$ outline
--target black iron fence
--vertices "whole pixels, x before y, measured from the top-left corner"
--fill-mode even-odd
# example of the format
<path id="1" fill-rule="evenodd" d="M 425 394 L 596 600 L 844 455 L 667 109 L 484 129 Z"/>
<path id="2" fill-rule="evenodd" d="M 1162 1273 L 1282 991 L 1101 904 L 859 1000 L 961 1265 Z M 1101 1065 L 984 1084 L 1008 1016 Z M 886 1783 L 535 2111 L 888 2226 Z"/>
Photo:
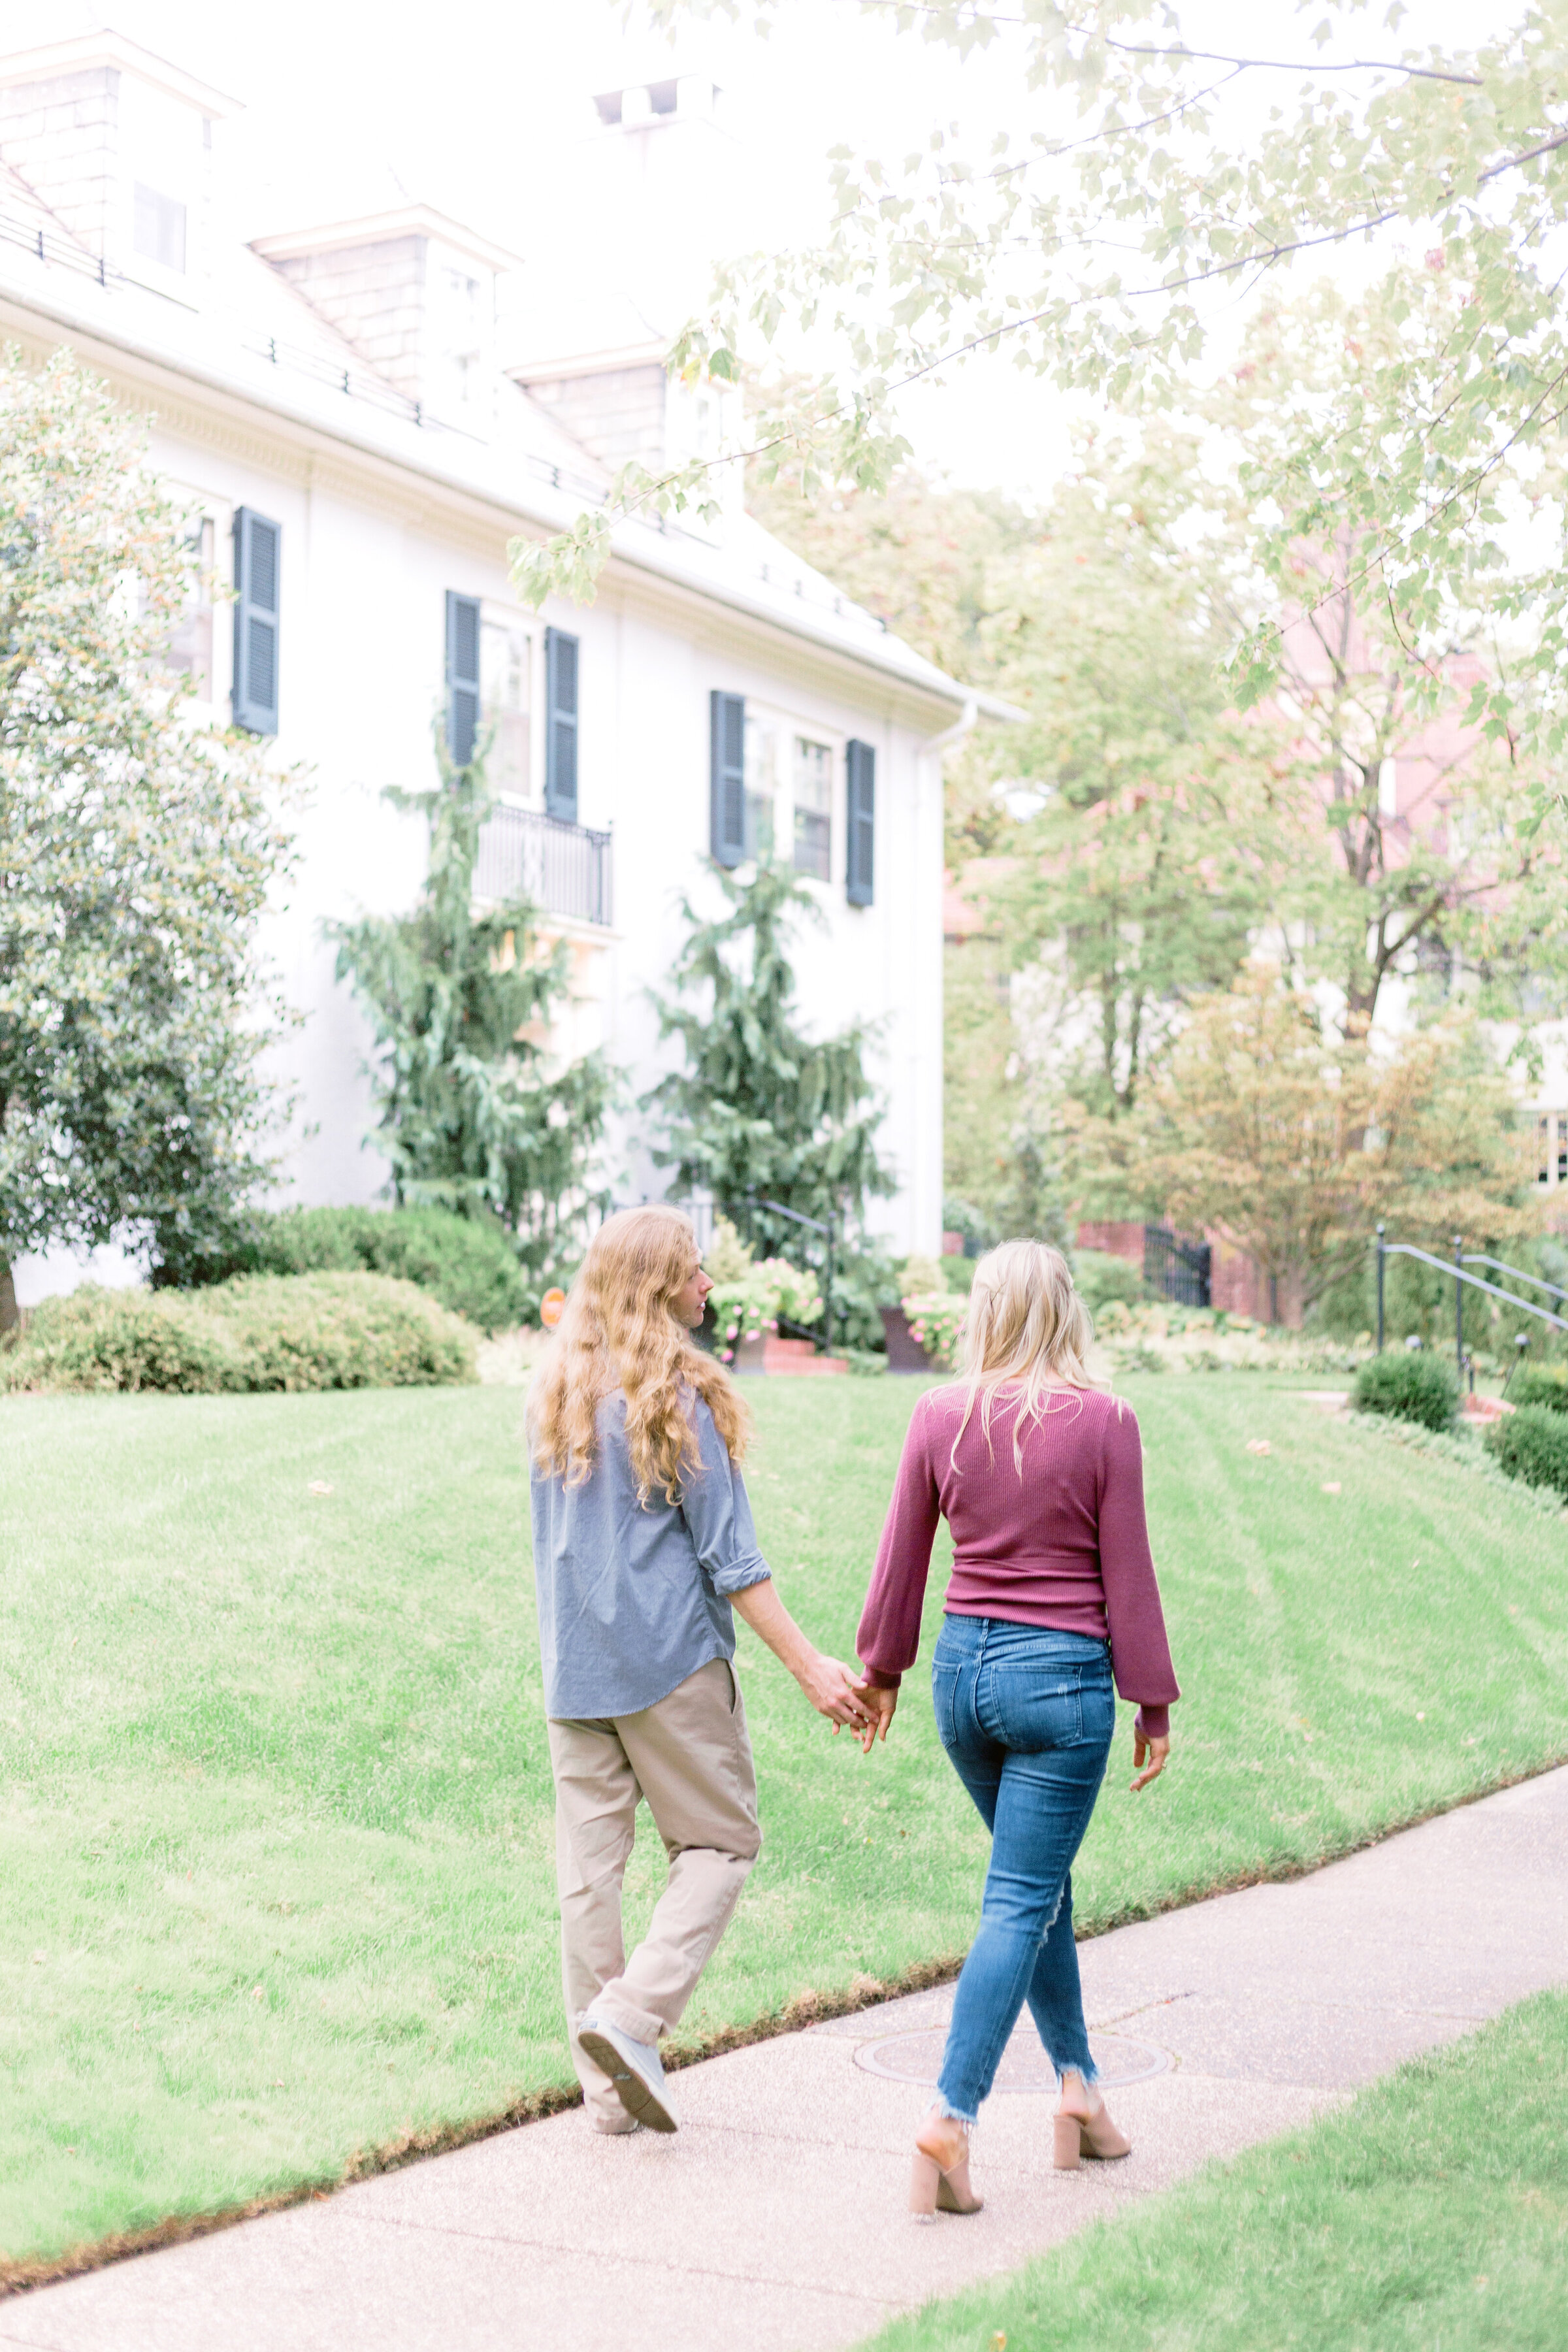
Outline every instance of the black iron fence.
<path id="1" fill-rule="evenodd" d="M 1212 1251 L 1209 1244 L 1182 1242 L 1170 1228 L 1145 1224 L 1143 1231 L 1143 1275 L 1146 1286 L 1157 1295 L 1177 1304 L 1194 1307 L 1209 1307 L 1212 1303 Z"/>
<path id="2" fill-rule="evenodd" d="M 474 885 L 477 897 L 493 901 L 523 895 L 551 914 L 606 928 L 613 920 L 612 835 L 531 810 L 502 803 L 494 809 L 480 831 Z"/>

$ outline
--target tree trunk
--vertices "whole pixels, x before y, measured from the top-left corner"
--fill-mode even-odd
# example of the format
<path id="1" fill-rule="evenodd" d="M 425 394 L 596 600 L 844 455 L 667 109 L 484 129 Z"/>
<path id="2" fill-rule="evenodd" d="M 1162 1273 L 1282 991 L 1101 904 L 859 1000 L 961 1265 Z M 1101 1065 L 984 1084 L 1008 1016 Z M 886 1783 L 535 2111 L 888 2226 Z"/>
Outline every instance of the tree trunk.
<path id="1" fill-rule="evenodd" d="M 19 1326 L 20 1314 L 16 1300 L 13 1270 L 8 1259 L 0 1258 L 0 1339 L 5 1337 Z"/>

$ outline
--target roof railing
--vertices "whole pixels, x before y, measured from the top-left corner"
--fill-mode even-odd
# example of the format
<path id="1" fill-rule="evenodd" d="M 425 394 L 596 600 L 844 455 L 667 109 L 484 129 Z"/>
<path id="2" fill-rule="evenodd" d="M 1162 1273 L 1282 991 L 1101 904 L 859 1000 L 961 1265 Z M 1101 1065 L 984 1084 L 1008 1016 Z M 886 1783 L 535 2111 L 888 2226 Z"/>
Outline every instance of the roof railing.
<path id="1" fill-rule="evenodd" d="M 340 361 L 332 354 L 279 336 L 241 334 L 237 339 L 243 351 L 426 430 L 445 431 L 473 439 L 461 426 L 430 414 L 424 401 L 403 394 L 369 372 Z M 146 291 L 142 281 L 56 232 L 0 208 L 0 242 L 23 249 L 47 266 L 66 268 L 103 287 L 130 286 Z M 888 635 L 889 622 L 798 570 L 780 579 L 777 566 L 763 561 L 752 568 L 763 583 L 845 621 L 860 621 Z M 531 476 L 586 504 L 603 506 L 607 500 L 607 488 L 533 452 L 513 452 Z M 683 530 L 679 521 L 659 516 L 656 528 L 695 540 L 699 534 Z"/>

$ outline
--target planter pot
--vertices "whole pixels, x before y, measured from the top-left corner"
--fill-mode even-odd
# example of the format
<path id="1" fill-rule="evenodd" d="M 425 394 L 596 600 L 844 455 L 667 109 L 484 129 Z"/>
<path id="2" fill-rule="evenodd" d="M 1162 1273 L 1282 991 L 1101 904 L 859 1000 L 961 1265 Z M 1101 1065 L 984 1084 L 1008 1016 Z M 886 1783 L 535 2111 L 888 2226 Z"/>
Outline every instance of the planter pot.
<path id="1" fill-rule="evenodd" d="M 929 1372 L 932 1368 L 929 1351 L 911 1336 L 908 1318 L 901 1307 L 884 1307 L 879 1309 L 886 1340 L 889 1372 Z"/>
<path id="2" fill-rule="evenodd" d="M 764 1333 L 737 1341 L 734 1358 L 730 1369 L 735 1374 L 763 1374 L 767 1370 L 766 1350 L 769 1335 Z"/>

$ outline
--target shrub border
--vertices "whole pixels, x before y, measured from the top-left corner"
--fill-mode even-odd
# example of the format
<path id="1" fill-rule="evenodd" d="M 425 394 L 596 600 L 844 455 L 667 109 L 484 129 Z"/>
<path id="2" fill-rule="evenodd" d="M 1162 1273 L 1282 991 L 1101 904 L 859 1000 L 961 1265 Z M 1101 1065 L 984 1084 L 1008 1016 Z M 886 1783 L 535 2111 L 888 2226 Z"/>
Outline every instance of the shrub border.
<path id="1" fill-rule="evenodd" d="M 1343 1424 L 1415 1450 L 1433 1454 L 1495 1486 L 1539 1515 L 1555 1520 L 1568 1519 L 1568 1504 L 1552 1491 L 1512 1477 L 1483 1449 L 1479 1437 L 1470 1442 L 1385 1414 L 1360 1412 L 1352 1409 L 1342 1414 Z"/>

